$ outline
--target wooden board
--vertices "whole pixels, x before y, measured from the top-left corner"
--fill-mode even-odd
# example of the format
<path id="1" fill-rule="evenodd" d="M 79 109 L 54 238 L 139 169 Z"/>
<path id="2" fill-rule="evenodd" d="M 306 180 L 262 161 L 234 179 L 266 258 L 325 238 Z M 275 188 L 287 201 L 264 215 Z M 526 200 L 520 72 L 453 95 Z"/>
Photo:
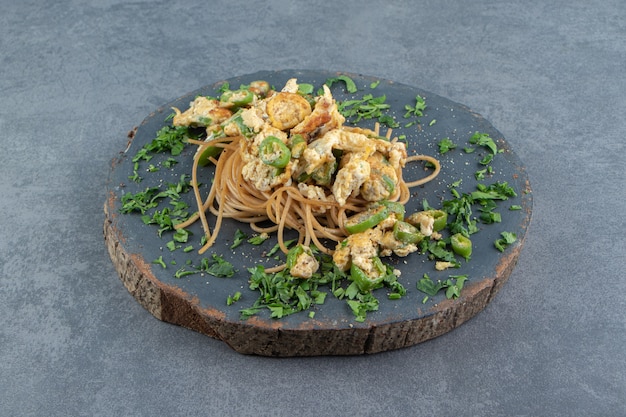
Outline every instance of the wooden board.
<path id="1" fill-rule="evenodd" d="M 201 88 L 159 108 L 130 133 L 128 147 L 113 160 L 105 205 L 104 238 L 110 255 L 123 284 L 137 301 L 159 320 L 185 327 L 223 341 L 240 353 L 273 356 L 353 355 L 379 352 L 411 346 L 449 332 L 484 309 L 507 280 L 516 263 L 524 242 L 532 211 L 532 196 L 525 169 L 500 132 L 481 116 L 462 105 L 420 89 L 386 80 L 347 73 L 356 83 L 360 91 L 349 95 L 341 85 L 333 85 L 333 94 L 338 101 L 370 93 L 376 96 L 386 95 L 391 113 L 402 126 L 394 130 L 394 135 L 407 135 L 408 149 L 439 158 L 443 172 L 433 181 L 412 191 L 412 199 L 407 205 L 407 213 L 421 210 L 424 198 L 434 207 L 451 198 L 450 185 L 461 180 L 458 190 L 463 193 L 474 191 L 477 183 L 475 172 L 484 167 L 479 162 L 487 152 L 479 147 L 472 153 L 465 152 L 470 137 L 474 132 L 488 133 L 496 142 L 501 151 L 492 161 L 493 173 L 480 182 L 487 184 L 505 181 L 516 190 L 518 196 L 500 204 L 501 223 L 480 226 L 480 232 L 472 236 L 474 251 L 470 262 L 463 261 L 460 269 L 437 271 L 426 255 L 415 253 L 405 258 L 391 258 L 391 262 L 403 272 L 399 280 L 409 292 L 399 300 L 388 300 L 383 289 L 377 296 L 380 301 L 379 311 L 369 313 L 365 322 L 357 322 L 345 301 L 328 295 L 324 304 L 315 307 L 312 319 L 306 311 L 274 320 L 265 311 L 247 320 L 240 319 L 240 310 L 252 305 L 258 294 L 248 289 L 249 268 L 259 264 L 271 266 L 277 263 L 263 255 L 277 242 L 272 238 L 260 246 L 246 244 L 230 249 L 236 229 L 252 235 L 248 226 L 234 221 L 226 221 L 216 245 L 202 256 L 195 252 L 170 251 L 164 246 L 171 238 L 167 232 L 159 238 L 156 226 L 145 225 L 139 214 L 120 214 L 120 198 L 125 193 L 135 193 L 149 187 L 178 182 L 182 174 L 190 175 L 194 146 L 187 146 L 172 168 L 164 168 L 163 163 L 170 154 L 157 155 L 149 163 L 141 162 L 138 173 L 144 178 L 138 184 L 129 179 L 135 168 L 132 158 L 140 148 L 154 139 L 157 131 L 165 125 L 172 106 L 185 109 L 194 97 L 201 94 L 215 96 L 223 81 Z M 339 74 L 321 71 L 286 70 L 274 72 L 259 72 L 227 80 L 233 88 L 260 79 L 267 80 L 279 90 L 290 77 L 320 87 L 329 78 Z M 199 274 L 181 278 L 173 277 L 177 268 L 188 263 L 198 265 L 202 257 L 210 256 L 215 253 L 234 264 L 238 271 L 233 278 L 220 278 Z M 425 272 L 434 280 L 445 280 L 451 275 L 467 274 L 469 278 L 459 298 L 448 300 L 442 292 L 424 302 L 424 294 L 416 289 L 416 284 Z M 404 119 L 405 105 L 414 104 L 417 94 L 426 99 L 427 107 L 417 126 L 403 127 L 410 119 Z M 503 231 L 516 233 L 517 241 L 502 252 L 495 249 L 494 242 Z M 421 164 L 410 164 L 405 170 L 405 179 L 412 180 L 426 175 Z M 459 146 L 444 155 L 439 154 L 437 143 L 446 137 Z M 200 181 L 206 185 L 211 181 L 212 169 L 208 168 L 201 173 Z M 228 306 L 226 299 L 238 291 L 242 293 L 240 301 Z M 194 208 L 193 194 L 189 193 L 182 197 Z M 198 224 L 190 229 L 198 239 L 202 232 Z M 373 120 L 364 120 L 358 125 L 373 128 Z M 160 169 L 156 173 L 147 173 L 148 163 Z M 521 206 L 521 210 L 508 210 L 511 205 Z M 152 261 L 161 258 L 166 268 Z M 379 81 L 373 90 L 371 84 Z"/>

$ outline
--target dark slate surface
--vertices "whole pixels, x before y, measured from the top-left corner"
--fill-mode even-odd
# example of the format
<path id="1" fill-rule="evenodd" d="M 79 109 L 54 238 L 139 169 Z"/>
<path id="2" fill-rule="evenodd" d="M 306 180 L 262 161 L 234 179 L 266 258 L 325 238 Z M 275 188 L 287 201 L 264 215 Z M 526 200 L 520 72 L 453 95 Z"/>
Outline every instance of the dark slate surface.
<path id="1" fill-rule="evenodd" d="M 0 128 L 4 150 L 0 155 L 0 316 L 1 415 L 343 415 L 589 415 L 620 416 L 625 414 L 626 374 L 625 256 L 623 211 L 626 207 L 624 142 L 626 101 L 626 6 L 622 1 L 464 2 L 451 0 L 378 4 L 363 2 L 246 2 L 243 7 L 231 2 L 170 2 L 62 1 L 51 3 L 2 1 L 0 20 Z M 157 320 L 135 302 L 121 284 L 102 242 L 103 204 L 110 160 L 126 145 L 126 133 L 154 109 L 194 89 L 231 76 L 287 68 L 340 70 L 377 76 L 418 87 L 466 105 L 489 120 L 502 134 L 526 166 L 534 194 L 533 220 L 517 267 L 499 294 L 483 312 L 451 333 L 411 348 L 369 356 L 308 358 L 281 360 L 239 355 L 217 340 Z"/>
<path id="2" fill-rule="evenodd" d="M 389 324 L 399 329 L 412 321 L 420 320 L 448 310 L 450 303 L 440 304 L 445 298 L 443 292 L 423 302 L 425 294 L 416 290 L 416 284 L 426 272 L 433 281 L 444 281 L 452 275 L 464 274 L 469 277 L 464 294 L 472 295 L 460 298 L 452 305 L 477 304 L 481 310 L 486 302 L 475 300 L 478 290 L 470 291 L 471 286 L 500 288 L 501 284 L 494 285 L 494 280 L 505 282 L 518 257 L 531 219 L 532 194 L 524 166 L 501 134 L 486 120 L 466 107 L 426 91 L 392 81 L 342 72 L 354 81 L 358 89 L 356 93 L 347 93 L 342 83 L 331 87 L 335 99 L 341 101 L 364 97 L 365 93 L 384 98 L 390 107 L 384 114 L 395 117 L 399 125 L 393 129 L 393 136 L 404 135 L 409 155 L 420 153 L 436 157 L 442 165 L 440 174 L 432 181 L 410 190 L 411 198 L 406 205 L 406 216 L 422 210 L 424 202 L 441 209 L 441 201 L 452 199 L 451 187 L 461 193 L 472 193 L 479 184 L 507 183 L 517 195 L 496 203 L 501 222 L 489 225 L 478 222 L 479 232 L 472 235 L 473 252 L 470 263 L 458 258 L 461 267 L 437 272 L 427 253 L 402 257 L 384 257 L 384 261 L 402 272 L 399 281 L 408 291 L 401 301 L 387 300 L 388 288 L 373 292 L 380 301 L 379 311 L 368 313 L 366 322 L 358 324 L 345 300 L 335 300 L 328 285 L 320 288 L 328 294 L 326 302 L 309 310 L 316 315 L 310 319 L 307 311 L 274 321 L 267 310 L 260 311 L 254 325 L 240 319 L 240 310 L 252 306 L 260 293 L 248 290 L 246 283 L 250 276 L 249 269 L 259 265 L 272 267 L 285 261 L 264 255 L 278 243 L 274 237 L 257 246 L 245 243 L 232 250 L 233 238 L 238 230 L 250 236 L 255 233 L 246 224 L 226 219 L 221 226 L 216 244 L 203 254 L 197 254 L 203 232 L 199 221 L 187 228 L 192 235 L 184 246 L 196 247 L 191 251 L 163 249 L 172 238 L 172 232 L 164 232 L 158 238 L 158 226 L 144 224 L 141 213 L 119 214 L 123 198 L 153 187 L 163 190 L 191 175 L 195 145 L 187 146 L 180 155 L 173 158 L 169 151 L 150 155 L 150 161 L 134 162 L 136 153 L 154 140 L 158 131 L 172 123 L 167 118 L 173 107 L 185 110 L 193 98 L 199 95 L 217 97 L 223 81 L 201 88 L 159 108 L 144 119 L 132 136 L 132 142 L 114 162 L 107 186 L 108 220 L 115 233 L 111 238 L 120 244 L 125 253 L 138 255 L 146 266 L 138 268 L 157 283 L 172 289 L 178 298 L 199 308 L 202 314 L 224 323 L 235 333 L 250 325 L 274 333 L 291 329 L 303 334 L 303 344 L 314 333 L 343 330 L 350 334 L 355 328 L 371 330 L 375 327 Z M 337 77 L 337 72 L 313 70 L 283 70 L 257 72 L 225 81 L 233 88 L 261 79 L 280 89 L 290 77 L 313 84 L 316 91 L 325 80 Z M 193 270 L 214 255 L 218 255 L 235 266 L 236 272 L 232 279 L 214 278 L 197 274 L 176 278 L 177 269 Z M 479 162 L 488 154 L 485 147 L 473 145 L 468 141 L 475 132 L 490 135 L 500 151 L 488 165 L 494 171 L 478 182 L 474 173 L 487 167 Z M 426 177 L 431 171 L 425 171 L 423 163 L 415 162 L 406 165 L 402 173 L 408 181 Z M 210 166 L 198 171 L 201 195 L 208 195 L 215 170 Z M 405 105 L 414 105 L 417 95 L 425 99 L 427 106 L 420 118 L 405 117 Z M 446 321 L 438 317 L 432 319 L 431 326 L 456 327 L 472 316 L 459 317 L 455 311 Z M 501 253 L 495 247 L 494 242 L 503 232 L 515 233 L 517 242 Z M 458 148 L 441 155 L 437 143 L 448 137 Z M 191 191 L 180 195 L 193 213 L 197 204 Z M 239 290 L 243 294 L 240 302 L 227 306 L 225 300 Z M 150 218 L 155 211 L 172 206 L 166 198 L 159 206 L 143 213 Z M 359 348 L 353 345 L 329 351 L 336 355 L 354 351 Z M 290 340 L 280 343 L 286 352 L 297 351 Z M 359 126 L 374 128 L 374 120 L 367 119 L 359 122 Z M 171 169 L 164 164 L 169 158 L 178 161 Z M 320 352 L 319 346 L 307 346 L 305 351 Z M 215 233 L 214 217 L 209 216 L 208 223 Z M 128 179 L 136 173 L 142 177 L 140 182 Z M 113 260 L 125 270 L 127 261 Z M 426 331 L 418 341 L 433 338 Z M 355 118 L 348 118 L 345 126 L 353 126 Z M 159 167 L 156 172 L 147 172 L 149 166 Z M 288 233 L 285 239 L 294 238 L 298 234 Z M 166 267 L 154 264 L 160 258 Z M 254 352 L 267 351 L 260 345 Z M 513 205 L 519 206 L 520 210 L 508 210 Z M 475 218 L 481 213 L 474 206 Z M 326 242 L 328 248 L 334 248 L 334 243 Z M 179 319 L 191 321 L 189 315 Z M 190 326 L 184 321 L 176 324 Z M 383 125 L 381 135 L 387 131 Z"/>

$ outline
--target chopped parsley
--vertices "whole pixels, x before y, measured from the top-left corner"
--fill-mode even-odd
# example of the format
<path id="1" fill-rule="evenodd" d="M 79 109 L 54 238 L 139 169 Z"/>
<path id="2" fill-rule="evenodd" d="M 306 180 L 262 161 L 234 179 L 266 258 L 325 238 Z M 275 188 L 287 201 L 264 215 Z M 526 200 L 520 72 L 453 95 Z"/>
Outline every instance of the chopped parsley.
<path id="1" fill-rule="evenodd" d="M 230 248 L 233 249 L 239 246 L 247 239 L 247 235 L 239 229 L 237 229 L 235 233 L 233 243 Z"/>
<path id="2" fill-rule="evenodd" d="M 469 139 L 470 144 L 481 146 L 489 151 L 479 162 L 480 165 L 486 166 L 486 168 L 477 170 L 475 173 L 475 178 L 480 181 L 484 179 L 487 174 L 490 175 L 493 173 L 493 169 L 490 165 L 494 157 L 499 151 L 495 142 L 490 136 L 489 134 L 476 132 Z M 475 148 L 466 148 L 466 153 L 474 152 Z"/>
<path id="3" fill-rule="evenodd" d="M 270 238 L 270 235 L 266 233 L 262 233 L 251 237 L 247 240 L 247 242 L 253 245 L 259 245 L 263 243 L 266 240 Z"/>
<path id="4" fill-rule="evenodd" d="M 379 302 L 375 295 L 370 291 L 362 292 L 356 283 L 350 281 L 347 274 L 339 269 L 332 261 L 332 257 L 323 254 L 319 256 L 320 270 L 307 279 L 298 278 L 291 275 L 288 268 L 273 274 L 267 273 L 262 265 L 247 269 L 250 273 L 249 286 L 251 290 L 259 292 L 259 296 L 252 306 L 241 310 L 241 318 L 246 319 L 257 314 L 264 309 L 269 310 L 271 318 L 279 318 L 302 311 L 310 309 L 316 305 L 323 304 L 329 292 L 338 299 L 345 299 L 346 303 L 358 322 L 364 321 L 368 312 L 377 310 Z M 387 265 L 387 271 L 382 284 L 390 290 L 388 297 L 393 300 L 399 299 L 406 294 L 406 289 L 397 280 L 391 267 Z"/>
<path id="5" fill-rule="evenodd" d="M 160 257 L 156 259 L 151 263 L 156 264 L 160 265 L 164 270 L 167 267 L 164 261 L 162 256 L 158 256 Z"/>
<path id="6" fill-rule="evenodd" d="M 481 181 L 485 179 L 486 175 L 490 175 L 493 174 L 493 168 L 492 166 L 488 166 L 487 168 L 479 170 L 476 171 L 474 175 L 476 179 L 476 180 Z"/>
<path id="7" fill-rule="evenodd" d="M 325 83 L 328 87 L 331 87 L 334 83 L 341 82 L 345 83 L 346 89 L 349 93 L 356 93 L 358 89 L 356 85 L 352 79 L 348 76 L 344 75 L 339 75 L 339 76 L 332 78 L 327 79 Z"/>
<path id="8" fill-rule="evenodd" d="M 485 147 L 490 151 L 493 156 L 498 152 L 497 146 L 494 140 L 486 133 L 482 133 L 476 132 L 469 138 L 469 143 Z"/>
<path id="9" fill-rule="evenodd" d="M 424 112 L 426 108 L 426 102 L 424 98 L 419 95 L 415 96 L 415 104 L 411 105 L 409 104 L 405 105 L 405 111 L 404 118 L 417 117 L 417 118 L 422 117 Z"/>
<path id="10" fill-rule="evenodd" d="M 183 267 L 176 271 L 175 278 L 181 278 L 193 274 L 206 273 L 215 277 L 226 278 L 232 277 L 236 271 L 233 265 L 229 261 L 224 260 L 222 256 L 216 254 L 212 254 L 211 258 L 202 258 L 199 266 L 189 266 L 189 268 Z"/>
<path id="11" fill-rule="evenodd" d="M 306 310 L 315 304 L 323 304 L 327 293 L 317 290 L 320 283 L 324 281 L 320 273 L 309 279 L 303 279 L 291 276 L 287 270 L 280 271 L 274 274 L 266 273 L 263 266 L 259 265 L 254 268 L 249 268 L 250 276 L 249 289 L 259 292 L 259 296 L 252 306 L 240 311 L 241 318 L 245 319 L 257 314 L 264 309 L 269 309 L 271 318 L 280 318 L 297 312 Z"/>
<path id="12" fill-rule="evenodd" d="M 517 240 L 517 237 L 515 233 L 509 232 L 502 232 L 501 234 L 502 238 L 497 239 L 494 243 L 494 245 L 500 252 L 504 252 L 507 246 L 508 246 L 513 243 Z"/>
<path id="13" fill-rule="evenodd" d="M 442 139 L 438 142 L 438 146 L 440 154 L 444 154 L 456 148 L 458 146 L 447 137 Z"/>
<path id="14" fill-rule="evenodd" d="M 443 209 L 448 213 L 448 228 L 452 234 L 459 233 L 468 236 L 478 231 L 477 221 L 474 217 L 474 210 L 477 206 L 481 212 L 480 219 L 483 223 L 495 223 L 500 221 L 500 215 L 493 212 L 496 207 L 495 200 L 506 200 L 517 195 L 513 188 L 506 182 L 496 182 L 489 185 L 480 183 L 476 185 L 477 190 L 473 192 L 460 194 L 453 187 L 452 191 L 455 198 L 443 201 L 442 205 Z"/>
<path id="15" fill-rule="evenodd" d="M 148 209 L 157 207 L 161 200 L 169 198 L 177 211 L 182 209 L 182 206 L 177 205 L 180 201 L 180 194 L 188 192 L 191 188 L 189 180 L 190 176 L 183 174 L 178 183 L 166 185 L 166 189 L 162 190 L 158 187 L 149 187 L 142 191 L 133 194 L 129 192 L 121 196 L 121 207 L 120 212 L 124 214 L 135 212 L 139 212 L 144 215 Z"/>
<path id="16" fill-rule="evenodd" d="M 379 303 L 378 299 L 374 297 L 372 293 L 358 293 L 355 298 L 347 300 L 347 303 L 353 313 L 355 317 L 355 321 L 360 322 L 364 322 L 366 318 L 368 312 L 377 311 L 379 307 Z"/>
<path id="17" fill-rule="evenodd" d="M 232 295 L 229 295 L 227 298 L 227 305 L 229 306 L 240 300 L 242 294 L 239 290 Z"/>
<path id="18" fill-rule="evenodd" d="M 422 279 L 419 280 L 416 285 L 418 290 L 430 296 L 434 296 L 442 290 L 445 290 L 446 298 L 451 299 L 458 298 L 466 280 L 468 279 L 468 275 L 452 275 L 447 279 L 443 281 L 439 280 L 435 282 L 426 274 L 424 274 Z M 427 299 L 425 296 L 422 302 L 424 303 Z"/>
<path id="19" fill-rule="evenodd" d="M 390 106 L 386 101 L 386 96 L 384 95 L 376 97 L 371 94 L 366 94 L 361 98 L 354 99 L 338 102 L 338 110 L 346 119 L 350 119 L 351 123 L 355 124 L 364 119 L 377 119 L 380 123 L 390 127 L 397 127 L 398 125 L 392 117 L 382 114 L 390 108 Z"/>
<path id="20" fill-rule="evenodd" d="M 186 144 L 186 140 L 191 137 L 197 137 L 197 135 L 193 134 L 191 128 L 179 126 L 172 126 L 168 125 L 160 129 L 153 140 L 138 151 L 132 160 L 133 162 L 144 161 L 150 161 L 152 157 L 151 153 L 170 152 L 172 156 L 179 156 Z"/>

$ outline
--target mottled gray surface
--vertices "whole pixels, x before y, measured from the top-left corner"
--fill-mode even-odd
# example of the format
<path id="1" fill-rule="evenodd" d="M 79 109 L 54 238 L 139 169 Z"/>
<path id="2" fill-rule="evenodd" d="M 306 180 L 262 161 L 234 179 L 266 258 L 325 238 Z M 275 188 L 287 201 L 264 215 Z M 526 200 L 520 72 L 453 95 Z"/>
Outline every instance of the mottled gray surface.
<path id="1" fill-rule="evenodd" d="M 127 415 L 285 415 L 626 416 L 626 248 L 624 243 L 626 98 L 626 4 L 622 1 L 390 1 L 376 7 L 365 2 L 234 2 L 12 1 L 0 0 L 0 139 L 0 196 L 0 415 Z M 121 284 L 102 242 L 104 187 L 111 158 L 126 146 L 126 133 L 156 107 L 198 87 L 234 75 L 284 67 L 338 70 L 373 75 L 415 85 L 471 107 L 496 125 L 526 165 L 534 193 L 533 221 L 518 265 L 507 284 L 485 311 L 453 332 L 415 347 L 371 356 L 274 359 L 239 355 L 219 341 L 159 321 L 139 306 Z"/>

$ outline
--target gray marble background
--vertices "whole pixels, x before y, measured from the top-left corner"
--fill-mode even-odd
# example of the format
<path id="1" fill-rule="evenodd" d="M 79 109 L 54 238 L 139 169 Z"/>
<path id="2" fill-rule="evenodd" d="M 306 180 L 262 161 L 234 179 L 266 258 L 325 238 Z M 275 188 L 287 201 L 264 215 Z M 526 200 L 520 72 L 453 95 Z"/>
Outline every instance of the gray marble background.
<path id="1" fill-rule="evenodd" d="M 626 250 L 625 243 L 626 3 L 621 0 L 491 1 L 270 1 L 20 1 L 0 1 L 0 240 L 0 416 L 154 416 L 161 415 L 304 416 L 349 415 L 372 416 L 626 416 Z M 110 160 L 126 146 L 126 134 L 154 109 L 176 97 L 217 80 L 264 69 L 290 68 L 338 70 L 371 75 L 411 84 L 469 106 L 492 122 L 526 165 L 534 194 L 534 216 L 519 263 L 504 288 L 483 312 L 453 332 L 411 348 L 369 356 L 278 359 L 239 355 L 219 341 L 158 321 L 135 302 L 121 284 L 104 247 L 102 233 L 104 193 Z"/>

